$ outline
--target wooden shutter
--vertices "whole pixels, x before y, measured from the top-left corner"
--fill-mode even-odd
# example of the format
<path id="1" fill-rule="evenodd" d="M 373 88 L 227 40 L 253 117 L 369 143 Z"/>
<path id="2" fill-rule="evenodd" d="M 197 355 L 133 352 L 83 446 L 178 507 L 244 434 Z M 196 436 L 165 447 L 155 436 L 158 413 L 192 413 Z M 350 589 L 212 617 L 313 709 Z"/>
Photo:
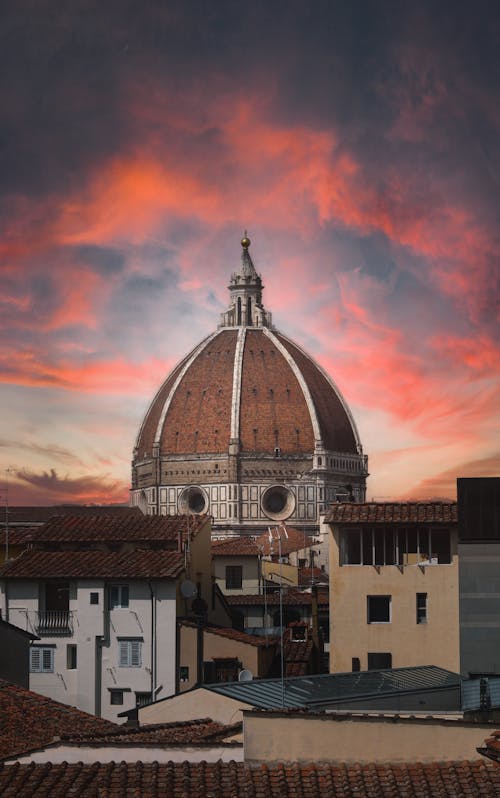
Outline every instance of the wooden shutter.
<path id="1" fill-rule="evenodd" d="M 130 664 L 129 661 L 129 641 L 119 641 L 119 667 L 126 667 Z"/>
<path id="2" fill-rule="evenodd" d="M 41 648 L 30 648 L 30 672 L 41 672 Z"/>
<path id="3" fill-rule="evenodd" d="M 141 667 L 141 641 L 130 641 L 130 665 L 133 667 Z"/>

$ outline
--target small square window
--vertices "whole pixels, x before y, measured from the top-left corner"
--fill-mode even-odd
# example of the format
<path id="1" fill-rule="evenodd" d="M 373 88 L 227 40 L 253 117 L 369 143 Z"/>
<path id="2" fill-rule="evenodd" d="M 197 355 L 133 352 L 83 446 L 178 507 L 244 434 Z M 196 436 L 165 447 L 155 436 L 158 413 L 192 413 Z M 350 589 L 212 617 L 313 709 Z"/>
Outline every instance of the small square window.
<path id="1" fill-rule="evenodd" d="M 110 705 L 123 705 L 124 694 L 124 690 L 110 690 Z"/>
<path id="2" fill-rule="evenodd" d="M 130 639 L 128 640 L 119 640 L 119 667 L 142 667 L 142 640 Z"/>
<path id="3" fill-rule="evenodd" d="M 34 646 L 30 648 L 30 672 L 35 673 L 48 673 L 54 672 L 54 648 L 51 647 Z"/>
<path id="4" fill-rule="evenodd" d="M 99 603 L 99 593 L 97 592 L 90 592 L 90 604 L 93 605 L 98 605 Z"/>
<path id="5" fill-rule="evenodd" d="M 187 666 L 180 666 L 180 675 L 179 673 L 180 682 L 188 682 L 189 680 L 189 667 Z"/>
<path id="6" fill-rule="evenodd" d="M 369 624 L 374 623 L 391 623 L 391 596 L 385 595 L 372 595 L 367 597 L 367 621 Z"/>
<path id="7" fill-rule="evenodd" d="M 375 653 L 368 653 L 368 670 L 375 670 L 388 669 L 392 668 L 392 654 L 387 652 L 380 653 L 379 651 Z"/>

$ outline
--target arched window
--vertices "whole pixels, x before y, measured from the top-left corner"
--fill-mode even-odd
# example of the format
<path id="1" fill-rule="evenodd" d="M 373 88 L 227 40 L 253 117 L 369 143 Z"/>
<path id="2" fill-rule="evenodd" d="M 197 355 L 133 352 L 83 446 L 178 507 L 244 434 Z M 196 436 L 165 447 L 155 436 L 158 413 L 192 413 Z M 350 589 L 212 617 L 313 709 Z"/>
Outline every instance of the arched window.
<path id="1" fill-rule="evenodd" d="M 252 325 L 252 301 L 250 296 L 247 300 L 247 325 Z"/>
<path id="2" fill-rule="evenodd" d="M 238 297 L 237 302 L 237 325 L 240 326 L 242 322 L 241 315 L 241 299 L 242 298 Z"/>

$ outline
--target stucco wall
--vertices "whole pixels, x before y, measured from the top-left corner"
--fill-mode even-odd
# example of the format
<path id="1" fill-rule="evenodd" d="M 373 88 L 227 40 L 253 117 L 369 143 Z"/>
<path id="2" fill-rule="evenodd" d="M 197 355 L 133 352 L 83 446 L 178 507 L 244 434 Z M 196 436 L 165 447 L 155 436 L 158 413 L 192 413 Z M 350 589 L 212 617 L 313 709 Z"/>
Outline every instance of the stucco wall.
<path id="1" fill-rule="evenodd" d="M 139 709 L 138 716 L 140 725 L 209 718 L 219 722 L 228 724 L 237 722 L 242 720 L 242 709 L 250 709 L 250 705 L 240 701 L 220 695 L 205 688 L 199 688 Z"/>
<path id="2" fill-rule="evenodd" d="M 131 746 L 62 746 L 51 747 L 35 753 L 8 760 L 9 764 L 15 762 L 22 764 L 49 762 L 53 764 L 66 763 L 127 762 L 133 763 L 140 762 L 192 762 L 243 761 L 243 747 L 234 745 L 230 746 L 179 746 L 175 747 Z"/>
<path id="3" fill-rule="evenodd" d="M 257 762 L 288 761 L 333 761 L 345 763 L 416 762 L 467 760 L 476 760 L 480 757 L 476 750 L 491 733 L 493 726 L 484 724 L 470 724 L 450 720 L 398 719 L 394 717 L 368 718 L 340 715 L 284 715 L 244 712 L 244 738 L 245 760 Z"/>
<path id="4" fill-rule="evenodd" d="M 368 652 L 388 652 L 392 654 L 392 667 L 423 665 L 435 665 L 457 672 L 459 667 L 458 576 L 456 533 L 452 533 L 452 563 L 422 567 L 412 565 L 400 568 L 392 565 L 384 566 L 339 565 L 339 530 L 334 527 L 330 548 L 330 672 L 351 671 L 353 657 L 359 658 L 362 671 L 368 668 Z M 391 623 L 367 623 L 367 599 L 368 595 L 391 595 Z M 416 623 L 416 593 L 427 593 L 427 623 Z"/>

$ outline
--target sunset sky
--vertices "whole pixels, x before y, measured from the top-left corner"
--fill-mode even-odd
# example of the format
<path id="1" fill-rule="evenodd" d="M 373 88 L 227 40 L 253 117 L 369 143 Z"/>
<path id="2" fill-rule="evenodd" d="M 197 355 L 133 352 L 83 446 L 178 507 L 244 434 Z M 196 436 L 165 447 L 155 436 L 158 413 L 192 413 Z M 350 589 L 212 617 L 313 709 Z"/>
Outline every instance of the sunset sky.
<path id="1" fill-rule="evenodd" d="M 210 2 L 154 0 L 23 0 L 9 3 L 2 20 L 0 160 L 1 356 L 0 501 L 11 505 L 127 501 L 133 441 L 146 408 L 171 366 L 215 327 L 228 302 L 227 278 L 239 266 L 241 232 L 249 230 L 252 258 L 265 283 L 264 301 L 278 328 L 296 340 L 330 372 L 352 409 L 369 462 L 368 498 L 388 499 L 454 497 L 456 476 L 499 475 L 500 69 L 500 8 L 496 2 L 283 0 Z"/>

